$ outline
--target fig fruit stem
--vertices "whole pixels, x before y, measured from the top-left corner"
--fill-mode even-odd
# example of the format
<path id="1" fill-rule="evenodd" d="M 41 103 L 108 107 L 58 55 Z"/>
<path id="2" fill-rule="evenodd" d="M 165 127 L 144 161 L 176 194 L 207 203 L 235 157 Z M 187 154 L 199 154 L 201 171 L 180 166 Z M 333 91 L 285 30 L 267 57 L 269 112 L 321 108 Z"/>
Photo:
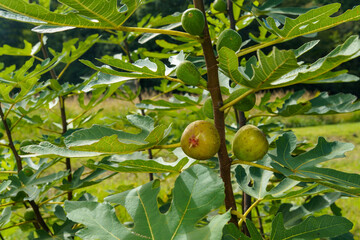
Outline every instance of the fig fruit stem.
<path id="1" fill-rule="evenodd" d="M 243 218 L 240 219 L 238 223 L 239 228 L 241 226 L 243 222 L 245 222 L 247 215 L 250 214 L 250 213 L 254 207 L 256 207 L 263 199 L 260 198 L 256 200 L 247 210 L 243 215 Z"/>
<path id="2" fill-rule="evenodd" d="M 219 110 L 219 107 L 223 104 L 222 97 L 220 90 L 219 80 L 218 73 L 218 63 L 215 56 L 212 45 L 210 36 L 206 16 L 205 19 L 205 25 L 203 33 L 203 40 L 201 44 L 204 54 L 207 69 L 208 83 L 208 90 L 210 93 L 212 99 L 214 112 L 214 120 L 215 126 L 219 134 L 220 138 L 220 148 L 218 154 L 220 170 L 220 176 L 224 182 L 225 192 L 225 204 L 226 210 L 237 210 L 237 208 L 232 186 L 231 177 L 231 162 L 227 152 L 225 136 L 225 121 L 224 112 Z M 194 6 L 202 11 L 205 17 L 205 11 L 204 4 L 203 0 L 193 0 Z M 238 220 L 237 216 L 232 214 L 230 221 L 236 225 Z"/>
<path id="3" fill-rule="evenodd" d="M 231 214 L 235 215 L 240 219 L 246 220 L 246 217 L 240 212 L 235 210 L 231 210 Z"/>

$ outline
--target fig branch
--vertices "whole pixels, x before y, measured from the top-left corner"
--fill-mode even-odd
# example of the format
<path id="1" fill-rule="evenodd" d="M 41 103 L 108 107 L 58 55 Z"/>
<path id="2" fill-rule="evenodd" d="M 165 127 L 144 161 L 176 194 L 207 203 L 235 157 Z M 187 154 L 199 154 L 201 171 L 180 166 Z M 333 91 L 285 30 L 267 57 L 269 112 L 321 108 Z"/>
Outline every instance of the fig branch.
<path id="1" fill-rule="evenodd" d="M 7 137 L 9 142 L 9 146 L 16 160 L 18 174 L 22 169 L 23 167 L 22 164 L 22 159 L 19 154 L 15 147 L 10 129 L 8 124 L 7 124 L 5 116 L 2 109 L 1 102 L 0 105 L 0 116 L 4 126 Z M 52 235 L 52 233 L 45 222 L 40 212 L 38 205 L 32 200 L 27 201 L 29 202 L 35 214 L 37 221 L 43 229 L 51 235 Z"/>
<path id="2" fill-rule="evenodd" d="M 211 95 L 213 105 L 215 126 L 219 134 L 220 138 L 220 148 L 218 152 L 219 163 L 220 167 L 220 175 L 224 183 L 225 189 L 225 206 L 227 210 L 231 209 L 236 210 L 237 208 L 232 187 L 231 178 L 231 162 L 227 151 L 225 137 L 225 121 L 224 112 L 219 110 L 220 106 L 223 104 L 222 97 L 220 90 L 218 72 L 218 63 L 214 54 L 208 27 L 206 17 L 205 20 L 205 25 L 203 33 L 203 42 L 201 43 L 203 50 L 207 69 L 208 83 L 208 89 Z M 205 12 L 203 0 L 193 0 L 195 7 L 202 11 L 205 17 Z M 237 225 L 237 216 L 232 214 L 230 221 L 236 225 Z"/>

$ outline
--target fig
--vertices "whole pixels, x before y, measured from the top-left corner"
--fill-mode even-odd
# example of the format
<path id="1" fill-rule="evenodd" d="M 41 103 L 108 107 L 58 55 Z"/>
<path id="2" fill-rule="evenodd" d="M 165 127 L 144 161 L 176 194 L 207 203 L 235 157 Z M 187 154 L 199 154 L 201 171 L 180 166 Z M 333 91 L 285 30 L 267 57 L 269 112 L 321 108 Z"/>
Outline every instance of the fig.
<path id="1" fill-rule="evenodd" d="M 233 141 L 232 145 L 232 149 L 234 154 L 239 160 L 246 161 L 250 162 L 262 159 L 268 151 L 269 145 L 265 135 L 259 128 L 253 125 L 245 125 L 239 129 L 235 135 Z"/>
<path id="2" fill-rule="evenodd" d="M 209 98 L 204 102 L 204 104 L 202 108 L 203 112 L 205 116 L 211 119 L 214 119 L 213 105 L 212 100 L 213 99 Z"/>
<path id="3" fill-rule="evenodd" d="M 192 35 L 202 35 L 204 29 L 205 23 L 205 18 L 201 10 L 200 10 L 196 8 L 188 8 L 182 15 L 181 21 L 183 29 L 188 33 Z"/>
<path id="4" fill-rule="evenodd" d="M 189 61 L 185 60 L 179 64 L 176 70 L 176 74 L 178 78 L 184 82 L 186 84 L 195 86 L 199 84 L 201 79 L 201 75 L 199 71 L 193 63 Z"/>
<path id="5" fill-rule="evenodd" d="M 35 219 L 35 214 L 33 210 L 34 209 L 29 209 L 31 208 L 27 209 L 26 210 L 24 214 L 24 218 L 26 221 L 30 221 Z"/>
<path id="6" fill-rule="evenodd" d="M 28 168 L 26 168 L 22 169 L 22 170 L 25 175 L 25 176 L 30 177 L 34 174 L 34 171 L 32 169 Z"/>
<path id="7" fill-rule="evenodd" d="M 15 202 L 22 202 L 27 195 L 24 191 L 22 191 L 18 192 L 15 196 L 13 196 L 9 198 Z"/>
<path id="8" fill-rule="evenodd" d="M 237 31 L 236 31 L 232 29 L 226 29 L 220 34 L 218 39 L 216 48 L 218 53 L 222 47 L 226 47 L 236 52 L 238 51 L 242 43 L 242 38 Z"/>
<path id="9" fill-rule="evenodd" d="M 243 111 L 243 112 L 251 110 L 254 106 L 256 101 L 256 97 L 255 93 L 252 93 L 233 105 L 236 110 Z M 224 102 L 224 104 L 228 103 L 233 100 L 239 97 L 249 90 L 245 88 L 240 88 L 242 89 L 238 89 L 231 93 L 231 94 Z"/>
<path id="10" fill-rule="evenodd" d="M 217 11 L 219 12 L 223 12 L 227 10 L 227 2 L 226 4 L 225 0 L 215 0 L 213 4 L 213 8 Z"/>
<path id="11" fill-rule="evenodd" d="M 185 154 L 190 157 L 196 159 L 201 160 L 205 160 L 210 158 L 214 156 L 218 151 L 220 147 L 220 137 L 216 128 L 213 123 L 203 120 L 198 120 L 189 124 L 185 129 L 181 137 L 181 147 Z"/>

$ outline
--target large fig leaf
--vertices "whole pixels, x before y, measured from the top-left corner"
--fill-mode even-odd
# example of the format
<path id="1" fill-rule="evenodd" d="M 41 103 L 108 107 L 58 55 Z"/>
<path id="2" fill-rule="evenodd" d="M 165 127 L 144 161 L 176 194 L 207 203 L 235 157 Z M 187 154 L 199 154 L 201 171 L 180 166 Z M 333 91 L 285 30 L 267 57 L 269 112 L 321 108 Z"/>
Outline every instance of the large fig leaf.
<path id="1" fill-rule="evenodd" d="M 35 3 L 28 3 L 25 1 L 0 0 L 0 7 L 10 12 L 20 14 L 31 19 L 23 18 L 18 18 L 18 20 L 34 22 L 33 19 L 47 23 L 47 25 L 63 26 L 68 27 L 90 28 L 103 29 L 115 29 L 121 26 L 134 12 L 142 2 L 141 0 L 122 0 L 120 5 L 118 5 L 117 0 L 99 0 L 94 2 L 93 0 L 64 0 L 58 1 L 66 5 L 70 8 L 70 11 L 63 13 L 53 12 Z M 6 16 L 8 12 L 1 12 L 1 16 Z"/>
<path id="2" fill-rule="evenodd" d="M 295 239 L 313 239 L 331 237 L 335 237 L 342 234 L 346 233 L 351 229 L 353 225 L 350 221 L 343 217 L 337 216 L 332 216 L 326 215 L 318 217 L 311 216 L 309 217 L 299 224 L 295 226 L 288 229 L 284 228 L 284 221 L 281 213 L 274 218 L 272 225 L 272 230 L 270 238 L 272 240 Z"/>
<path id="3" fill-rule="evenodd" d="M 235 176 L 240 188 L 245 192 L 253 197 L 257 199 L 264 199 L 265 197 L 276 198 L 282 198 L 285 192 L 291 189 L 299 183 L 298 181 L 287 178 L 285 178 L 276 186 L 269 191 L 267 191 L 268 184 L 270 179 L 273 175 L 273 172 L 254 167 L 249 167 L 251 168 L 245 169 L 240 165 L 235 168 Z M 265 166 L 269 166 L 271 159 L 266 157 L 257 163 Z M 254 183 L 250 186 L 248 185 L 251 180 Z M 303 190 L 303 192 L 307 190 Z"/>
<path id="4" fill-rule="evenodd" d="M 163 158 L 148 159 L 148 157 L 143 154 L 139 152 L 134 153 L 126 155 L 113 155 L 105 158 L 99 162 L 95 163 L 90 162 L 86 165 L 90 168 L 96 168 L 108 170 L 115 172 L 135 172 L 156 173 L 171 172 L 180 173 L 187 165 L 193 163 L 187 157 L 179 159 L 174 162 L 167 162 L 163 160 Z"/>
<path id="5" fill-rule="evenodd" d="M 283 216 L 285 222 L 284 226 L 288 228 L 295 225 L 299 223 L 303 217 L 311 215 L 325 208 L 329 207 L 337 200 L 341 197 L 341 193 L 337 192 L 330 192 L 323 195 L 317 195 L 308 200 L 302 205 L 299 206 L 295 204 L 288 203 L 284 203 L 280 205 L 278 212 L 281 212 Z"/>
<path id="6" fill-rule="evenodd" d="M 51 60 L 49 59 L 44 60 L 41 64 L 37 64 L 34 68 L 34 63 L 35 59 L 31 59 L 25 62 L 25 64 L 16 71 L 14 66 L 9 67 L 0 72 L 0 100 L 1 102 L 14 104 L 34 95 L 39 92 L 43 89 L 47 87 L 47 83 L 42 84 L 38 84 L 40 77 L 55 67 L 60 62 L 64 55 L 59 55 Z M 18 93 L 14 94 L 13 91 L 15 89 L 21 89 Z"/>
<path id="7" fill-rule="evenodd" d="M 127 117 L 130 123 L 135 127 L 140 129 L 140 133 L 131 133 L 119 130 L 115 130 L 105 126 L 95 125 L 88 129 L 82 129 L 75 131 L 70 135 L 64 139 L 65 147 L 56 146 L 48 142 L 43 142 L 38 145 L 29 145 L 22 148 L 23 152 L 32 153 L 32 156 L 48 156 L 75 157 L 97 156 L 103 154 L 122 154 L 131 153 L 135 151 L 140 151 L 148 149 L 160 143 L 168 134 L 171 127 L 167 127 L 163 125 L 154 126 L 154 120 L 148 116 L 134 115 L 128 115 Z"/>
<path id="8" fill-rule="evenodd" d="M 295 53 L 299 53 L 289 50 L 279 50 L 275 48 L 266 56 L 260 49 L 257 53 L 257 59 L 254 57 L 249 59 L 245 67 L 238 67 L 237 57 L 234 51 L 223 47 L 219 52 L 219 66 L 222 72 L 234 81 L 241 85 L 257 90 L 277 88 L 300 83 L 340 82 L 343 80 L 339 76 L 338 72 L 333 73 L 329 72 L 344 62 L 352 60 L 360 55 L 360 41 L 358 36 L 350 36 L 343 44 L 338 46 L 327 55 L 319 59 L 315 62 L 311 64 L 304 64 L 300 65 L 297 61 Z M 359 78 L 346 75 L 345 81 L 357 81 Z"/>
<path id="9" fill-rule="evenodd" d="M 209 240 L 221 239 L 222 233 L 222 229 L 230 217 L 229 212 L 225 214 L 214 217 L 206 227 L 196 228 L 196 223 L 207 215 L 210 211 L 219 207 L 223 204 L 224 196 L 224 188 L 222 180 L 211 170 L 203 166 L 195 165 L 180 174 L 176 181 L 173 191 L 173 201 L 169 210 L 164 214 L 159 211 L 157 200 L 157 196 L 160 190 L 158 180 L 153 181 L 134 189 L 104 198 L 108 202 L 123 205 L 134 220 L 134 228 L 128 228 L 121 224 L 117 218 L 114 209 L 109 203 L 87 202 L 73 202 L 69 201 L 65 202 L 65 210 L 69 219 L 82 224 L 86 227 L 77 232 L 77 236 L 86 239 L 122 239 L 126 240 L 147 239 L 159 240 L 166 239 L 185 239 Z"/>
<path id="10" fill-rule="evenodd" d="M 291 132 L 285 132 L 276 142 L 277 147 L 276 152 L 268 154 L 275 162 L 270 165 L 285 175 L 296 180 L 300 180 L 304 178 L 309 178 L 322 184 L 340 191 L 346 192 L 355 195 L 360 195 L 360 175 L 342 172 L 336 170 L 318 167 L 318 164 L 333 159 L 345 157 L 344 153 L 350 151 L 355 147 L 351 143 L 331 142 L 327 142 L 323 137 L 319 137 L 317 145 L 312 149 L 296 156 L 292 156 L 292 153 L 296 147 L 296 136 Z"/>
<path id="11" fill-rule="evenodd" d="M 201 98 L 196 98 L 198 97 L 184 95 L 184 96 L 173 94 L 173 98 L 172 96 L 169 100 L 145 100 L 141 101 L 141 103 L 135 105 L 139 108 L 153 110 L 159 110 L 157 111 L 164 110 L 175 110 L 182 109 L 188 107 L 196 106 L 199 104 L 199 100 L 201 100 Z"/>
<path id="12" fill-rule="evenodd" d="M 290 39 L 305 35 L 311 34 L 331 28 L 348 21 L 356 21 L 360 19 L 360 13 L 359 15 L 360 6 L 356 6 L 354 9 L 348 10 L 344 13 L 335 17 L 329 17 L 337 12 L 341 5 L 340 3 L 334 3 L 332 4 L 326 5 L 309 11 L 301 15 L 295 19 L 286 18 L 283 27 L 280 29 L 277 25 L 274 19 L 270 17 L 266 19 L 267 25 L 264 24 L 264 26 L 270 26 L 269 30 L 273 33 L 284 39 Z"/>
<path id="13" fill-rule="evenodd" d="M 148 59 L 140 59 L 134 63 L 130 63 L 124 60 L 119 59 L 115 58 L 106 57 L 98 60 L 103 63 L 107 65 L 99 67 L 87 60 L 82 60 L 81 62 L 95 70 L 105 73 L 117 76 L 123 77 L 140 79 L 141 78 L 163 78 L 167 75 L 165 74 L 166 69 L 165 64 L 160 61 L 155 59 L 153 62 Z M 123 71 L 118 71 L 112 68 L 117 68 Z M 109 66 L 114 67 L 110 68 Z"/>
<path id="14" fill-rule="evenodd" d="M 247 64 L 247 67 L 241 71 L 239 71 L 238 66 L 237 56 L 233 50 L 226 48 L 222 48 L 219 52 L 219 66 L 222 71 L 229 77 L 236 82 L 240 84 L 257 90 L 271 88 L 271 83 L 275 81 L 287 73 L 299 67 L 294 52 L 290 50 L 280 50 L 274 47 L 272 51 L 269 55 L 265 55 L 260 49 L 257 53 L 259 63 L 256 65 L 251 64 Z"/>
<path id="15" fill-rule="evenodd" d="M 329 94 L 325 92 L 320 93 L 320 94 L 312 99 L 305 101 L 298 101 L 305 93 L 304 89 L 292 94 L 284 103 L 281 108 L 277 108 L 277 110 L 272 112 L 277 114 L 281 116 L 306 115 L 334 114 L 339 113 L 353 112 L 360 109 L 360 102 L 356 102 L 357 98 L 351 94 L 337 93 L 339 94 L 329 96 Z"/>

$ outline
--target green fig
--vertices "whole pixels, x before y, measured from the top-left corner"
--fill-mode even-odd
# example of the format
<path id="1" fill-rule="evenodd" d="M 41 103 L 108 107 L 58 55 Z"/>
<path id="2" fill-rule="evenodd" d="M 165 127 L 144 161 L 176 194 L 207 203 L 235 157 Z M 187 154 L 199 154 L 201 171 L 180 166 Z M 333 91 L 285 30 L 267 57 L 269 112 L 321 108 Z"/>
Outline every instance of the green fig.
<path id="1" fill-rule="evenodd" d="M 202 109 L 204 113 L 205 116 L 211 119 L 214 119 L 214 115 L 213 106 L 212 100 L 213 99 L 209 98 L 204 102 Z"/>
<path id="2" fill-rule="evenodd" d="M 267 141 L 266 137 L 260 129 L 253 125 L 245 125 L 239 129 L 235 135 L 233 141 L 232 148 L 233 152 L 237 159 L 250 162 L 259 160 L 263 158 L 268 151 L 269 145 L 268 141 Z"/>
<path id="3" fill-rule="evenodd" d="M 182 15 L 181 21 L 183 29 L 188 33 L 192 35 L 202 35 L 205 25 L 205 18 L 203 14 L 199 9 L 195 8 L 190 8 L 185 11 Z"/>
<path id="4" fill-rule="evenodd" d="M 236 52 L 238 51 L 242 43 L 242 39 L 238 32 L 232 29 L 226 29 L 220 34 L 217 42 L 217 46 L 216 46 L 218 53 L 222 47 L 226 47 Z"/>
<path id="5" fill-rule="evenodd" d="M 227 4 L 225 0 L 215 0 L 213 4 L 213 8 L 217 11 L 219 12 L 223 12 L 227 10 Z"/>
<path id="6" fill-rule="evenodd" d="M 199 84 L 201 79 L 201 75 L 199 71 L 196 67 L 192 62 L 186 60 L 179 64 L 176 70 L 176 74 L 178 78 L 184 82 L 186 84 L 195 86 Z"/>

